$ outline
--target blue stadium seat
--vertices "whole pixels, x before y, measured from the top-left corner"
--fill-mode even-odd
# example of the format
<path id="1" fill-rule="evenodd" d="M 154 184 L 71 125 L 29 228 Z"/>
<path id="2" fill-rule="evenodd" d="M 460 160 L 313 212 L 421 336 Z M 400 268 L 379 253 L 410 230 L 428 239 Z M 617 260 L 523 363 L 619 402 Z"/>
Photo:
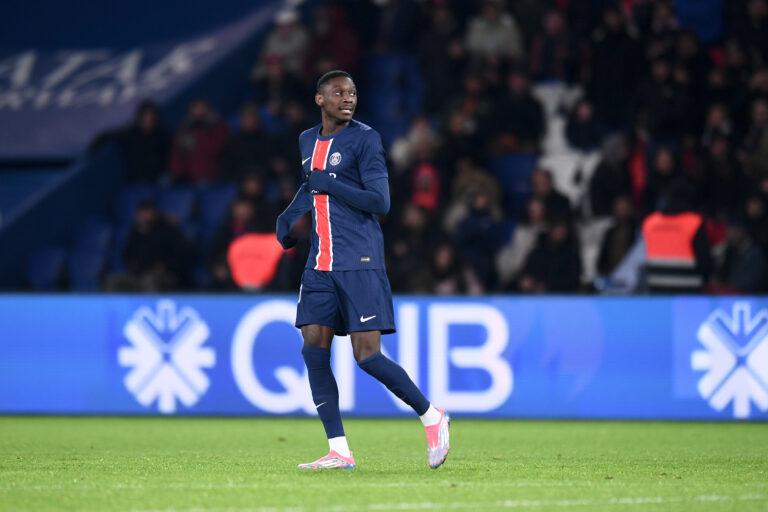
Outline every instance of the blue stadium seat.
<path id="1" fill-rule="evenodd" d="M 116 217 L 121 224 L 126 224 L 132 222 L 134 217 L 134 213 L 137 206 L 142 200 L 149 199 L 156 200 L 156 191 L 154 187 L 149 185 L 133 185 L 124 189 L 120 194 L 116 203 Z"/>
<path id="2" fill-rule="evenodd" d="M 112 224 L 105 220 L 100 218 L 89 218 L 82 222 L 77 228 L 75 234 L 73 248 L 79 250 L 87 250 L 103 252 L 108 249 L 112 238 Z"/>
<path id="3" fill-rule="evenodd" d="M 363 62 L 363 75 L 367 83 L 385 85 L 394 87 L 400 74 L 402 66 L 403 59 L 401 55 L 394 53 L 386 53 L 384 54 L 379 54 L 366 57 Z"/>
<path id="4" fill-rule="evenodd" d="M 201 191 L 199 208 L 200 218 L 202 224 L 204 228 L 216 228 L 221 224 L 225 217 L 230 205 L 237 195 L 237 186 L 234 184 L 221 184 L 211 186 Z"/>
<path id="5" fill-rule="evenodd" d="M 492 171 L 498 179 L 508 201 L 512 203 L 516 203 L 521 201 L 530 194 L 531 190 L 530 185 L 530 177 L 537 164 L 539 155 L 531 153 L 516 153 L 501 157 L 492 159 L 490 165 Z"/>
<path id="6" fill-rule="evenodd" d="M 157 196 L 159 210 L 164 213 L 175 218 L 178 222 L 183 223 L 190 218 L 194 210 L 196 202 L 196 193 L 191 187 L 173 187 L 160 190 Z"/>
<path id="7" fill-rule="evenodd" d="M 67 265 L 67 276 L 71 290 L 83 292 L 95 292 L 100 290 L 100 280 L 106 258 L 106 253 L 101 251 L 75 250 L 69 254 Z"/>
<path id="8" fill-rule="evenodd" d="M 27 277 L 32 288 L 38 291 L 51 291 L 57 288 L 63 269 L 66 257 L 64 249 L 55 247 L 36 250 L 30 255 L 27 262 Z"/>

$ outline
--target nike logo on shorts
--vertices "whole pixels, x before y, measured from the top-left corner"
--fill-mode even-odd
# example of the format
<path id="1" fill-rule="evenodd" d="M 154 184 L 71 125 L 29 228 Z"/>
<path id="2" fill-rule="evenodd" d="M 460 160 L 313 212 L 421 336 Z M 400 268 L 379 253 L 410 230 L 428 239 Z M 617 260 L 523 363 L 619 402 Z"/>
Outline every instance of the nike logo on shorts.
<path id="1" fill-rule="evenodd" d="M 360 320 L 361 323 L 364 323 L 376 317 L 378 315 L 374 315 L 369 317 L 365 317 L 361 315 Z"/>
<path id="2" fill-rule="evenodd" d="M 311 155 L 310 157 L 308 157 L 302 160 L 302 165 L 304 165 L 311 157 L 312 159 Z"/>

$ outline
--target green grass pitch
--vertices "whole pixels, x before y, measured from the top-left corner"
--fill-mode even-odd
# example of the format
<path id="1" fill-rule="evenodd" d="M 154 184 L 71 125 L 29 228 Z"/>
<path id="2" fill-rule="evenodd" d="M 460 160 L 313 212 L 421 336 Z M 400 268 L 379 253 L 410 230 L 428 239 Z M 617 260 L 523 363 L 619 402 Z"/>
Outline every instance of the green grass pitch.
<path id="1" fill-rule="evenodd" d="M 313 419 L 277 419 L 0 417 L 0 511 L 200 511 L 262 512 L 432 510 L 675 511 L 768 511 L 768 424 L 538 421 L 485 421 L 454 419 L 451 430 L 452 450 L 445 465 L 437 470 L 428 469 L 424 433 L 418 420 L 349 419 L 344 423 L 358 466 L 357 470 L 297 471 L 296 464 L 312 460 L 328 452 L 320 421 Z"/>

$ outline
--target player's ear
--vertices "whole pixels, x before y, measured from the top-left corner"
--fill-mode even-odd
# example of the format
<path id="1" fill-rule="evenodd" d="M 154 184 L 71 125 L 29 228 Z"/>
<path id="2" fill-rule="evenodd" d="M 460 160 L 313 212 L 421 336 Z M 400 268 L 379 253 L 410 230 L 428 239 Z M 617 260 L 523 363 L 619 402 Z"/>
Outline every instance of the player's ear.
<path id="1" fill-rule="evenodd" d="M 324 101 L 323 97 L 321 93 L 317 92 L 315 96 L 315 104 L 322 108 Z"/>

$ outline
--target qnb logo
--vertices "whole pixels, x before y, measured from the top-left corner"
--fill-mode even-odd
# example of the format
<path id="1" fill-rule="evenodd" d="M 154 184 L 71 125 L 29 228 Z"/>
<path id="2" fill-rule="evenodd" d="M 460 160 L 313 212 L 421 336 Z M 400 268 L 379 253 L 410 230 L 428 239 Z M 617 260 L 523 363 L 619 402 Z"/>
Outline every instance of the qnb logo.
<path id="1" fill-rule="evenodd" d="M 146 306 L 137 310 L 122 331 L 132 346 L 119 348 L 118 361 L 121 366 L 132 368 L 124 380 L 126 387 L 143 406 L 149 407 L 156 401 L 160 413 L 171 414 L 176 411 L 177 400 L 187 407 L 193 406 L 209 387 L 209 379 L 202 369 L 214 367 L 215 361 L 214 349 L 202 346 L 210 335 L 209 328 L 194 309 L 185 307 L 178 311 L 175 303 L 170 300 L 159 300 L 155 311 Z"/>
<path id="2" fill-rule="evenodd" d="M 694 351 L 691 358 L 691 365 L 694 370 L 706 371 L 698 384 L 698 390 L 714 409 L 722 411 L 733 401 L 733 416 L 742 420 L 750 417 L 750 404 L 754 403 L 760 411 L 768 411 L 768 310 L 762 310 L 752 317 L 750 302 L 736 302 L 733 307 L 731 316 L 721 309 L 715 310 L 698 329 L 697 338 L 706 349 Z"/>

